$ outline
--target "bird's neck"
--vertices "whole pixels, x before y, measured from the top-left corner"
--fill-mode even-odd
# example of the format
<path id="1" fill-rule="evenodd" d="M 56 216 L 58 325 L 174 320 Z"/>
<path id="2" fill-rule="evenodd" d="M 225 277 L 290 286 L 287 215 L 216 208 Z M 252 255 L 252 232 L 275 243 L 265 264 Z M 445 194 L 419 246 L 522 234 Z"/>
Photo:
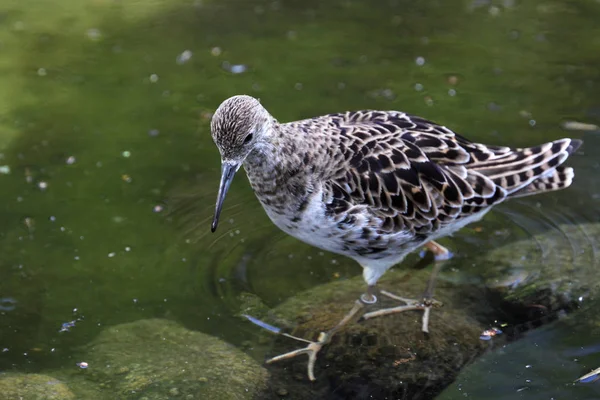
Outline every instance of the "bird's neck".
<path id="1" fill-rule="evenodd" d="M 310 172 L 305 164 L 305 156 L 310 153 L 307 142 L 300 136 L 294 134 L 286 129 L 285 125 L 275 124 L 266 140 L 258 144 L 248 156 L 244 162 L 244 167 L 255 193 L 264 205 L 276 205 L 285 197 L 302 198 L 310 188 Z"/>

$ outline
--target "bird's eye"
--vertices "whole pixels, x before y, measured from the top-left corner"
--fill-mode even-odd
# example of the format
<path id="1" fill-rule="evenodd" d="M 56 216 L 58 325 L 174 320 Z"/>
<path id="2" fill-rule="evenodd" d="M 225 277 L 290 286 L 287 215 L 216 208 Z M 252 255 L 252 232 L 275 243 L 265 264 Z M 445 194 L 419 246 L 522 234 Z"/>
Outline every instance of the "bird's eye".
<path id="1" fill-rule="evenodd" d="M 249 134 L 248 134 L 244 140 L 244 144 L 247 144 L 251 142 L 253 137 L 253 134 L 251 133 Z"/>

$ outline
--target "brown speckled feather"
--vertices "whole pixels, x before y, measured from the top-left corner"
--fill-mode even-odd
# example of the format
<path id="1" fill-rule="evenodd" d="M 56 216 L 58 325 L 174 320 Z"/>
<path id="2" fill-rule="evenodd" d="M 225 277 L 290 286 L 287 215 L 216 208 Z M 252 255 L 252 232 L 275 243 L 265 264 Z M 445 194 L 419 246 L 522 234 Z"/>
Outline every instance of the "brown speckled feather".
<path id="1" fill-rule="evenodd" d="M 342 215 L 356 207 L 367 206 L 372 213 L 381 217 L 382 223 L 377 229 L 390 232 L 410 230 L 419 235 L 426 235 L 502 201 L 513 194 L 526 195 L 568 186 L 572 178 L 572 169 L 555 169 L 580 145 L 579 141 L 564 139 L 531 148 L 517 149 L 473 143 L 444 127 L 417 117 L 398 112 L 358 111 L 330 115 L 311 120 L 300 121 L 290 124 L 307 130 L 310 124 L 322 125 L 320 119 L 328 121 L 321 129 L 329 130 L 329 134 L 339 136 L 337 152 L 344 157 L 337 165 L 332 165 L 335 172 L 326 183 L 329 210 L 332 214 Z"/>

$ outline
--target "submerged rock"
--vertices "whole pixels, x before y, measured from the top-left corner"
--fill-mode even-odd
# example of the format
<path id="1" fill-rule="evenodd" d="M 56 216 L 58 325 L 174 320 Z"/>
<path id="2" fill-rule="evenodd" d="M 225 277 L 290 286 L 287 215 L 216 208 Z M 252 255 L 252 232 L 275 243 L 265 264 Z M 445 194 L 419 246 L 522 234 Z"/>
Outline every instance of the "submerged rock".
<path id="1" fill-rule="evenodd" d="M 7 400 L 24 399 L 31 400 L 66 400 L 75 399 L 76 397 L 65 384 L 53 377 L 39 374 L 0 374 L 0 400 Z"/>
<path id="2" fill-rule="evenodd" d="M 84 379 L 87 386 L 92 381 L 100 385 L 104 393 L 112 391 L 110 398 L 121 399 L 142 399 L 146 400 L 174 398 L 191 399 L 250 399 L 265 388 L 268 375 L 267 371 L 255 361 L 232 345 L 206 334 L 189 330 L 172 321 L 157 319 L 148 319 L 111 327 L 102 332 L 90 345 L 82 358 L 87 362 L 89 368 L 77 371 L 80 379 Z"/>

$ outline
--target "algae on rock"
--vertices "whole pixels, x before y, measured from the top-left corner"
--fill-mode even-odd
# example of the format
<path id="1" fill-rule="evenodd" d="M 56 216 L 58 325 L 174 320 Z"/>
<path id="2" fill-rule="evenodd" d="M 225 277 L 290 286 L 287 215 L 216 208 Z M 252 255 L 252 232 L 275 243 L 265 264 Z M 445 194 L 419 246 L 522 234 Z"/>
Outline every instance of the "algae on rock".
<path id="1" fill-rule="evenodd" d="M 100 333 L 96 339 L 86 347 L 84 358 L 90 367 L 71 379 L 74 390 L 77 389 L 77 379 L 84 379 L 87 386 L 91 380 L 107 391 L 115 391 L 112 398 L 121 399 L 162 399 L 176 397 L 195 399 L 229 399 L 233 400 L 250 399 L 265 389 L 268 374 L 266 370 L 255 361 L 232 345 L 204 333 L 191 331 L 172 321 L 160 319 L 148 319 L 111 327 Z"/>
<path id="2" fill-rule="evenodd" d="M 76 397 L 64 383 L 53 377 L 45 375 L 35 374 L 22 374 L 0 374 L 0 400 L 13 400 L 17 399 L 36 400 L 67 400 L 76 399 Z"/>

